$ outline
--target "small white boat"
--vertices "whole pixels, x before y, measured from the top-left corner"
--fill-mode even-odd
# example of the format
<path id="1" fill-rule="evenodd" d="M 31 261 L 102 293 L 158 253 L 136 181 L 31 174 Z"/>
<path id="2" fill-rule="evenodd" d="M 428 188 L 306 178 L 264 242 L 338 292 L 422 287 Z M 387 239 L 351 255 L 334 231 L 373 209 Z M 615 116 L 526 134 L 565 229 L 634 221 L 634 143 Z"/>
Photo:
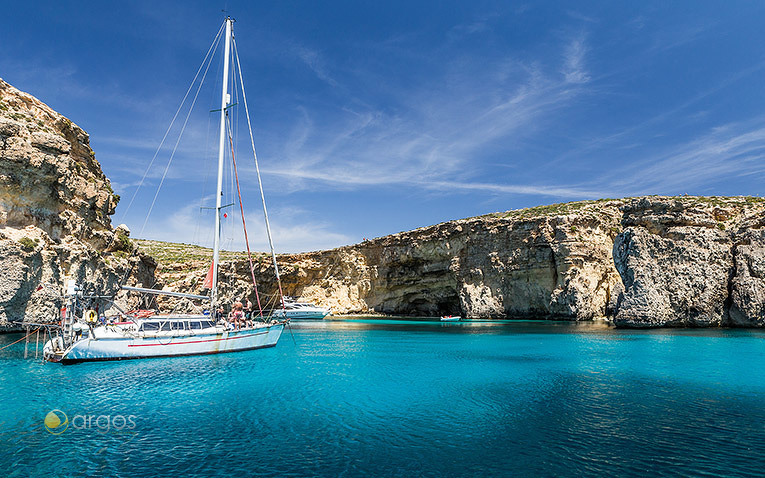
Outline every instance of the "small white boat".
<path id="1" fill-rule="evenodd" d="M 291 320 L 298 319 L 309 319 L 320 320 L 331 314 L 331 309 L 326 309 L 310 303 L 298 302 L 293 299 L 289 299 L 285 297 L 285 301 L 283 309 L 273 311 L 273 317 L 282 318 Z"/>
<path id="2" fill-rule="evenodd" d="M 459 316 L 454 316 L 450 315 L 448 316 L 442 316 L 440 320 L 442 322 L 456 322 L 461 321 L 461 317 Z"/>

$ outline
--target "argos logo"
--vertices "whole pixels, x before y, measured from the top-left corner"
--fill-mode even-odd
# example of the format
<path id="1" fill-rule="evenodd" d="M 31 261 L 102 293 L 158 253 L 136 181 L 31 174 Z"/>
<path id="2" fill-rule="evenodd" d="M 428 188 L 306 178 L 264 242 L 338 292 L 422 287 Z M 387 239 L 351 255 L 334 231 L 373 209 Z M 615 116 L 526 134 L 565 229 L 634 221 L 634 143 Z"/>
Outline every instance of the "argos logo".
<path id="1" fill-rule="evenodd" d="M 48 412 L 44 419 L 44 428 L 50 433 L 54 435 L 60 435 L 70 428 L 74 430 L 94 430 L 100 433 L 130 431 L 136 427 L 136 415 L 88 415 L 80 414 L 74 415 L 70 421 L 65 413 L 57 408 Z"/>

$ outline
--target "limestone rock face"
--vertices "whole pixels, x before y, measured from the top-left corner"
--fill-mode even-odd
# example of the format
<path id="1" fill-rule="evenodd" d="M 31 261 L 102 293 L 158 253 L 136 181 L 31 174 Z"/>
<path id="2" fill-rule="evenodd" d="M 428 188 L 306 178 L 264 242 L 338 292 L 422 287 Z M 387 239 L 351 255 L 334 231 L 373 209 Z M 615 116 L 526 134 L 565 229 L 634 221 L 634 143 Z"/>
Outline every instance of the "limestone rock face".
<path id="1" fill-rule="evenodd" d="M 431 316 L 459 313 L 470 318 L 547 318 L 571 320 L 609 319 L 621 327 L 712 326 L 765 326 L 765 201 L 758 198 L 649 197 L 632 199 L 593 201 L 533 208 L 444 223 L 328 251 L 279 256 L 285 294 L 328 307 L 337 313 L 380 313 L 400 315 Z M 223 298 L 253 297 L 248 263 L 232 257 L 222 265 Z M 174 280 L 178 290 L 196 292 L 210 262 L 202 261 L 197 265 L 175 264 L 172 275 L 163 263 L 158 270 L 161 280 Z M 276 288 L 269 256 L 259 256 L 254 264 L 261 295 L 271 295 Z"/>
<path id="2" fill-rule="evenodd" d="M 663 236 L 651 234 L 641 227 L 630 228 L 620 235 L 615 247 L 614 258 L 617 268 L 623 277 L 625 289 L 618 301 L 615 322 L 619 325 L 641 326 L 662 325 L 689 326 L 719 326 L 725 323 L 725 301 L 728 295 L 728 279 L 733 264 L 730 236 L 721 231 L 688 227 L 671 227 Z"/>
<path id="3" fill-rule="evenodd" d="M 145 281 L 150 286 L 153 282 L 153 261 L 148 257 L 137 256 L 126 260 L 129 244 L 124 241 L 125 231 L 117 234 L 112 229 L 110 219 L 118 200 L 89 145 L 89 137 L 83 130 L 35 98 L 0 80 L 0 272 L 0 328 L 17 328 L 13 321 L 50 322 L 57 319 L 64 280 L 68 277 L 93 286 L 91 292 L 106 293 L 114 292 L 132 260 L 138 265 L 131 272 L 133 282 Z M 127 307 L 129 301 L 123 293 L 117 302 Z M 120 254 L 100 254 L 106 250 Z"/>
<path id="4" fill-rule="evenodd" d="M 761 215 L 745 222 L 734 246 L 734 263 L 735 271 L 731 286 L 730 307 L 729 315 L 730 325 L 748 327 L 765 327 L 765 227 L 765 218 Z"/>
<path id="5" fill-rule="evenodd" d="M 551 215 L 549 208 L 517 211 L 439 224 L 327 251 L 279 256 L 279 265 L 285 294 L 332 308 L 335 313 L 378 313 L 420 316 L 455 314 L 476 318 L 556 318 L 570 320 L 588 320 L 605 317 L 620 286 L 620 278 L 611 258 L 614 239 L 619 231 L 621 202 L 613 201 L 594 202 L 555 206 Z M 241 258 L 222 262 L 221 269 L 222 298 L 232 299 L 246 296 L 255 302 L 248 264 Z M 159 278 L 180 290 L 197 293 L 209 261 L 170 265 L 160 259 Z M 268 256 L 259 256 L 255 263 L 256 278 L 263 297 L 274 293 L 273 267 Z"/>
<path id="6" fill-rule="evenodd" d="M 711 200 L 704 198 L 677 199 L 653 197 L 632 200 L 622 207 L 624 232 L 618 236 L 614 248 L 614 261 L 622 279 L 624 290 L 618 297 L 614 319 L 616 326 L 644 327 L 659 326 L 688 326 L 761 325 L 763 306 L 762 270 L 765 266 L 759 231 L 752 231 L 747 216 L 762 217 L 762 202 L 748 203 L 745 199 Z"/>
<path id="7" fill-rule="evenodd" d="M 111 226 L 109 216 L 113 213 L 118 201 L 89 144 L 89 136 L 79 127 L 38 100 L 0 80 L 0 160 L 2 164 L 0 171 L 0 226 L 19 227 L 34 225 L 48 232 L 52 240 L 59 241 L 63 236 L 72 235 L 97 247 L 104 247 L 111 238 Z"/>

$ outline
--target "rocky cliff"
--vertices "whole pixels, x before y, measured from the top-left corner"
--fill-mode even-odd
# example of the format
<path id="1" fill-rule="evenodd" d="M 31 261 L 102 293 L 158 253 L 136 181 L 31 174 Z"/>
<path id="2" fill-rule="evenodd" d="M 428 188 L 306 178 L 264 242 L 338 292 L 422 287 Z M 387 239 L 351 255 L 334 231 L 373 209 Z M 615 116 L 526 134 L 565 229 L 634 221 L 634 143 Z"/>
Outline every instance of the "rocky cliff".
<path id="1" fill-rule="evenodd" d="M 614 261 L 621 277 L 624 290 L 617 299 L 614 320 L 617 325 L 637 327 L 664 326 L 765 326 L 765 240 L 764 231 L 765 210 L 762 198 L 714 198 L 644 198 L 630 201 L 621 208 L 623 232 L 617 236 L 614 247 Z"/>
<path id="2" fill-rule="evenodd" d="M 89 144 L 89 137 L 82 129 L 35 98 L 0 80 L 0 272 L 0 329 L 18 328 L 12 322 L 23 320 L 34 322 L 54 320 L 60 306 L 63 283 L 66 277 L 93 284 L 91 292 L 108 293 L 114 289 L 132 264 L 131 281 L 149 285 L 154 282 L 153 271 L 155 265 L 150 258 L 139 255 L 127 258 L 130 247 L 129 232 L 124 228 L 115 231 L 111 226 L 110 217 L 118 201 Z M 119 297 L 123 306 L 128 306 L 126 295 Z"/>
<path id="3" fill-rule="evenodd" d="M 337 313 L 374 313 L 434 316 L 459 313 L 470 318 L 543 318 L 573 320 L 611 319 L 617 326 L 634 327 L 679 326 L 733 326 L 762 327 L 765 323 L 765 202 L 761 198 L 743 197 L 653 197 L 591 201 L 539 207 L 444 223 L 332 250 L 279 256 L 285 293 L 332 308 Z M 194 261 L 186 261 L 178 246 L 145 241 L 142 246 L 160 259 L 159 277 L 177 290 L 198 292 L 210 255 L 197 247 Z M 231 255 L 221 269 L 225 298 L 249 296 L 254 301 L 247 260 Z M 268 257 L 260 254 L 254 263 L 261 292 L 274 293 L 273 270 Z"/>

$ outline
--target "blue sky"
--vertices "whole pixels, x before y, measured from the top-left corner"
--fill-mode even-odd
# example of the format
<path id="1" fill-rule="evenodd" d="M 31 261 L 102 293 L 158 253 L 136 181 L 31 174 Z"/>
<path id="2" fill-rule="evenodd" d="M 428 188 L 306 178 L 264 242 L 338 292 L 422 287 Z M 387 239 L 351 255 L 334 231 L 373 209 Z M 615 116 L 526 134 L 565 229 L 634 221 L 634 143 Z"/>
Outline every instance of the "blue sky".
<path id="1" fill-rule="evenodd" d="M 216 134 L 214 89 L 220 61 L 212 61 L 207 90 L 200 92 L 197 112 L 191 118 L 145 229 L 144 220 L 170 154 L 162 151 L 128 211 L 128 204 L 221 23 L 225 6 L 233 17 L 277 250 L 283 252 L 323 249 L 449 220 L 554 202 L 647 194 L 761 195 L 765 171 L 765 3 L 752 1 L 626 2 L 394 2 L 41 2 L 14 3 L 14 13 L 0 18 L 0 78 L 36 96 L 89 132 L 96 156 L 122 199 L 112 222 L 126 222 L 136 236 L 209 245 L 212 213 L 199 207 L 212 205 Z M 238 139 L 247 218 L 254 250 L 267 249 L 246 131 L 240 123 Z M 241 235 L 232 227 L 239 214 L 228 215 L 224 245 L 241 249 Z"/>

